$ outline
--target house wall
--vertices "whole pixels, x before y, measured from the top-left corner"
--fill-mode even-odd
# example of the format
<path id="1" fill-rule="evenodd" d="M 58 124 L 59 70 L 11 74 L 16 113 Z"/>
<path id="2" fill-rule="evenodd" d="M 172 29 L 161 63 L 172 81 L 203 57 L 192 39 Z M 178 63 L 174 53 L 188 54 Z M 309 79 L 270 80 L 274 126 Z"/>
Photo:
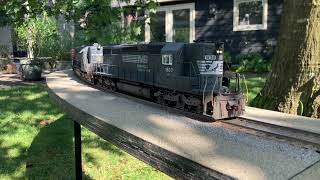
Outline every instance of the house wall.
<path id="1" fill-rule="evenodd" d="M 268 0 L 268 24 L 267 30 L 241 31 L 233 31 L 233 0 L 197 0 L 195 1 L 196 18 L 195 22 L 196 40 L 200 40 L 217 42 L 217 41 L 225 43 L 225 49 L 233 55 L 241 53 L 252 52 L 258 52 L 262 54 L 267 57 L 269 57 L 273 54 L 274 48 L 276 44 L 277 38 L 280 28 L 280 22 L 282 10 L 282 0 Z M 213 2 L 217 8 L 217 12 L 215 17 L 209 16 L 209 7 Z"/>

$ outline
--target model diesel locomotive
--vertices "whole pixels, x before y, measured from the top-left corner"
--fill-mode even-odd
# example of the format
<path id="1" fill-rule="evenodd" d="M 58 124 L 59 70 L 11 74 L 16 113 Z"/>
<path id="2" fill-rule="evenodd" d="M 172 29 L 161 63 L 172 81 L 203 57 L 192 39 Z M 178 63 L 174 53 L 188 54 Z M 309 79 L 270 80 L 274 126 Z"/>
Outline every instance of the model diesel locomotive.
<path id="1" fill-rule="evenodd" d="M 211 43 L 151 43 L 149 44 L 119 45 L 101 46 L 97 44 L 72 50 L 73 69 L 77 75 L 96 85 L 113 90 L 145 98 L 160 104 L 212 117 L 214 119 L 220 119 L 236 117 L 243 113 L 245 105 L 243 95 L 240 89 L 239 76 L 235 74 L 231 76 L 235 77 L 235 88 L 230 88 L 230 75 L 227 76 L 224 70 L 223 53 L 223 46 Z"/>

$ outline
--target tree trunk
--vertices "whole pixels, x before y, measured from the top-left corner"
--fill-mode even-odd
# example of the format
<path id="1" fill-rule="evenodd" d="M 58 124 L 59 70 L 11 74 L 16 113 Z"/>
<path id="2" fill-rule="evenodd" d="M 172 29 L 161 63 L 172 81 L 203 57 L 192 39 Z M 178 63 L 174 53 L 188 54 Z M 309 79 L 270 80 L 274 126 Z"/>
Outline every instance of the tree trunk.
<path id="1" fill-rule="evenodd" d="M 278 40 L 278 44 L 272 62 L 272 69 L 265 86 L 260 93 L 254 100 L 253 104 L 254 106 L 283 112 L 292 114 L 296 114 L 320 118 L 320 0 L 284 0 L 284 7 L 282 15 L 280 33 Z"/>

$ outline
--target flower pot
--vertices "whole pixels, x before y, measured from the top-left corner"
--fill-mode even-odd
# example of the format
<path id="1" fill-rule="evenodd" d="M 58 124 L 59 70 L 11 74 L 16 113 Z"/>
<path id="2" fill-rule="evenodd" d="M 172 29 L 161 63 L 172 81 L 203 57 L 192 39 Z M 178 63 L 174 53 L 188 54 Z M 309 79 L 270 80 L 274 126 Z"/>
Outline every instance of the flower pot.
<path id="1" fill-rule="evenodd" d="M 20 69 L 21 74 L 21 78 L 24 80 L 35 81 L 41 80 L 42 67 L 40 63 L 38 62 L 33 61 L 29 60 L 21 60 Z"/>

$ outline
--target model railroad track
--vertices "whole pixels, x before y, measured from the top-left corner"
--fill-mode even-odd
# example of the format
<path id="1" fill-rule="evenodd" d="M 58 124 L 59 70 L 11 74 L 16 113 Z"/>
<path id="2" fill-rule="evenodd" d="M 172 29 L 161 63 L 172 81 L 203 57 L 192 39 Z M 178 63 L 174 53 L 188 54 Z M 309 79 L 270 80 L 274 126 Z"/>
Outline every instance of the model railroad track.
<path id="1" fill-rule="evenodd" d="M 289 143 L 303 147 L 303 148 L 312 149 L 320 153 L 320 134 L 318 134 L 311 132 L 277 125 L 267 123 L 254 120 L 241 117 L 229 120 L 218 121 L 220 123 L 237 129 L 247 133 L 265 137 L 276 140 L 281 141 L 289 142 Z"/>
<path id="2" fill-rule="evenodd" d="M 92 87 L 100 90 L 106 92 L 131 99 L 137 102 L 143 103 L 153 107 L 165 109 L 166 111 L 176 113 L 190 118 L 197 121 L 210 123 L 214 123 L 221 126 L 237 131 L 241 131 L 244 133 L 251 134 L 257 136 L 275 140 L 280 141 L 288 142 L 294 145 L 302 147 L 308 149 L 312 149 L 319 153 L 320 153 L 320 134 L 310 132 L 277 125 L 262 122 L 254 120 L 241 117 L 230 119 L 221 120 L 215 121 L 210 117 L 199 114 L 194 113 L 185 111 L 181 109 L 178 109 L 158 104 L 148 100 L 143 99 L 130 95 L 119 92 L 97 85 L 96 85 L 77 75 L 78 78 L 83 82 Z"/>

